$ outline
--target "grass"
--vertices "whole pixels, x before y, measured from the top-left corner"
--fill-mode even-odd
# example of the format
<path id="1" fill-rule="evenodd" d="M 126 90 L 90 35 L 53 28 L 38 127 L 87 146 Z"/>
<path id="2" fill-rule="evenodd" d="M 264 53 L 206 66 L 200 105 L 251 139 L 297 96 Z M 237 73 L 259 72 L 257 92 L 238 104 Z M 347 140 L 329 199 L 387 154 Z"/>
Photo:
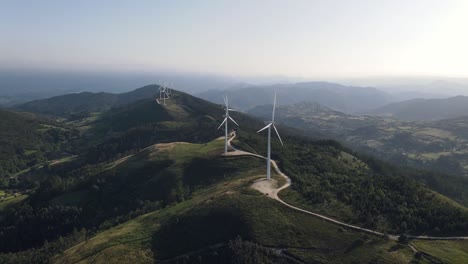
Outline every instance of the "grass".
<path id="1" fill-rule="evenodd" d="M 444 241 L 414 240 L 411 242 L 418 250 L 430 255 L 444 263 L 451 263 L 455 264 L 462 263 L 468 263 L 468 240 L 458 241 Z"/>
<path id="2" fill-rule="evenodd" d="M 29 196 L 25 194 L 22 195 L 16 196 L 11 196 L 7 198 L 1 202 L 0 203 L 0 211 L 2 211 L 9 206 L 15 204 L 19 203 L 24 200 Z"/>
<path id="3" fill-rule="evenodd" d="M 181 106 L 177 104 L 171 103 L 169 103 L 165 105 L 164 108 L 166 108 L 173 118 L 180 119 L 188 118 L 189 116 L 188 112 L 187 114 L 187 109 L 186 109 Z"/>
<path id="4" fill-rule="evenodd" d="M 152 259 L 141 259 L 140 256 L 148 256 L 151 248 L 152 234 L 160 228 L 162 221 L 171 217 L 182 214 L 197 205 L 203 203 L 208 203 L 220 195 L 228 195 L 230 191 L 236 190 L 253 180 L 259 176 L 258 171 L 252 171 L 247 174 L 255 176 L 246 177 L 243 175 L 239 175 L 228 180 L 223 181 L 198 191 L 194 194 L 192 199 L 182 202 L 170 207 L 147 214 L 100 233 L 88 241 L 79 244 L 64 252 L 63 256 L 56 256 L 57 263 L 72 263 L 79 261 L 98 263 L 135 263 L 135 261 L 139 263 L 152 262 Z M 121 258 L 122 251 L 126 258 Z M 243 158 L 229 158 L 232 159 L 245 159 Z M 247 158 L 253 160 L 255 158 Z"/>
<path id="5" fill-rule="evenodd" d="M 380 263 L 409 263 L 413 258 L 413 254 L 407 246 L 399 247 L 396 243 L 383 238 L 343 229 L 333 224 L 297 211 L 292 210 L 265 196 L 255 196 L 239 193 L 235 193 L 228 196 L 222 196 L 208 204 L 202 204 L 183 215 L 177 218 L 177 223 L 172 222 L 166 232 L 167 236 L 161 235 L 165 245 L 161 246 L 161 251 L 156 251 L 156 256 L 173 257 L 188 251 L 199 249 L 194 246 L 202 239 L 207 246 L 224 241 L 217 235 L 226 232 L 226 228 L 238 230 L 243 239 L 250 240 L 270 248 L 283 249 L 295 252 L 296 257 L 305 261 L 309 261 L 308 254 L 320 259 L 322 263 L 336 263 L 371 262 L 378 259 Z M 220 224 L 216 220 L 220 215 L 230 216 Z M 234 234 L 227 233 L 223 240 L 233 239 Z M 159 238 L 160 233 L 156 233 L 155 240 Z M 199 230 L 206 231 L 199 234 Z"/>
<path id="6" fill-rule="evenodd" d="M 431 191 L 437 198 L 438 199 L 443 203 L 449 204 L 449 205 L 459 209 L 463 211 L 468 211 L 468 208 L 447 197 L 434 191 Z"/>
<path id="7" fill-rule="evenodd" d="M 85 131 L 90 129 L 91 128 L 92 128 L 91 124 L 94 122 L 96 122 L 98 120 L 101 113 L 99 112 L 91 112 L 88 117 L 75 120 L 71 121 L 66 121 L 66 125 L 67 124 L 76 128 L 81 131 Z"/>
<path id="8" fill-rule="evenodd" d="M 449 152 L 430 152 L 426 153 L 421 153 L 418 155 L 424 159 L 422 160 L 435 160 L 442 156 L 449 156 L 452 154 Z"/>
<path id="9" fill-rule="evenodd" d="M 196 188 L 190 198 L 162 209 L 141 216 L 97 234 L 87 241 L 79 243 L 53 259 L 57 263 L 149 263 L 173 257 L 211 245 L 225 242 L 239 235 L 245 240 L 256 242 L 265 247 L 279 249 L 305 262 L 336 263 L 408 263 L 415 260 L 414 255 L 408 246 L 398 244 L 381 237 L 350 230 L 300 212 L 295 211 L 269 198 L 250 188 L 251 183 L 265 174 L 265 160 L 252 157 L 220 157 L 223 145 L 223 140 L 216 140 L 206 144 L 172 143 L 154 145 L 109 166 L 119 171 L 132 171 L 146 161 L 173 160 L 169 168 L 181 177 L 187 177 L 183 168 L 198 158 L 208 159 L 222 168 L 235 167 L 240 168 L 226 177 L 219 177 L 210 176 L 213 180 Z M 349 208 L 334 208 L 332 202 L 327 210 L 346 215 L 350 214 Z M 280 192 L 289 199 L 298 199 L 290 188 Z M 69 193 L 70 197 L 61 197 L 60 203 L 64 203 L 68 200 L 76 200 L 75 196 L 81 193 Z M 274 173 L 272 177 L 279 181 L 278 186 L 286 183 L 283 178 Z M 352 156 L 341 156 L 349 162 L 355 162 Z M 211 175 L 221 171 L 203 171 L 199 172 Z M 425 263 L 423 258 L 419 263 Z M 194 177 L 199 177 L 196 172 Z"/>
<path id="10" fill-rule="evenodd" d="M 420 135 L 426 135 L 434 137 L 452 140 L 455 140 L 456 138 L 452 133 L 448 131 L 435 128 L 428 128 L 420 130 L 414 134 L 417 136 Z"/>
<path id="11" fill-rule="evenodd" d="M 279 197 L 286 202 L 294 206 L 298 207 L 325 215 L 336 219 L 340 219 L 344 222 L 352 223 L 357 221 L 357 219 L 353 212 L 351 207 L 345 205 L 332 199 L 325 205 L 320 204 L 314 205 L 310 204 L 305 198 L 296 191 L 291 188 L 283 190 L 279 193 Z"/>
<path id="12" fill-rule="evenodd" d="M 253 148 L 249 145 L 248 144 L 241 141 L 236 138 L 232 141 L 233 145 L 243 150 L 253 153 L 258 154 L 254 148 Z"/>
<path id="13" fill-rule="evenodd" d="M 253 157 L 230 157 L 225 159 L 243 166 L 250 163 L 252 167 L 242 171 L 237 174 L 197 190 L 190 199 L 166 208 L 139 217 L 100 233 L 88 240 L 69 249 L 53 260 L 57 263 L 154 263 L 153 258 L 162 259 L 192 250 L 201 248 L 200 240 L 207 244 L 227 241 L 239 233 L 244 239 L 253 241 L 269 247 L 281 248 L 303 260 L 309 260 L 311 255 L 330 263 L 348 263 L 361 260 L 382 260 L 382 263 L 409 263 L 413 258 L 413 253 L 406 247 L 399 248 L 396 243 L 381 238 L 343 229 L 330 223 L 290 209 L 250 188 L 251 183 L 256 179 L 264 176 L 264 161 Z M 203 146 L 179 143 L 172 146 L 165 146 L 165 150 L 148 149 L 130 158 L 129 161 L 139 155 L 146 155 L 154 160 L 167 155 L 181 163 L 190 162 L 191 157 L 218 151 L 223 144 L 215 141 Z M 230 226 L 226 221 L 214 221 L 215 217 L 226 212 L 233 216 L 227 219 L 234 219 Z M 234 230 L 234 233 L 226 233 L 225 230 Z M 282 180 L 275 173 L 272 177 Z M 207 229 L 209 232 L 197 233 Z M 158 249 L 157 244 L 164 245 Z M 180 227 L 177 223 L 184 223 Z M 118 166 L 127 166 L 124 163 Z"/>
<path id="14" fill-rule="evenodd" d="M 24 155 L 28 156 L 32 154 L 33 154 L 39 150 L 31 150 L 27 149 L 25 150 L 24 151 Z"/>
<path id="15" fill-rule="evenodd" d="M 340 155 L 339 160 L 343 161 L 349 166 L 356 169 L 366 167 L 366 168 L 368 167 L 367 164 L 366 164 L 352 155 L 343 151 L 341 151 Z"/>
<path id="16" fill-rule="evenodd" d="M 61 158 L 62 159 L 53 160 L 49 161 L 49 165 L 56 165 L 62 163 L 69 162 L 77 159 L 79 157 L 76 155 L 72 155 L 74 156 L 69 156 Z"/>
<path id="17" fill-rule="evenodd" d="M 88 241 L 77 245 L 55 259 L 57 263 L 74 263 L 78 261 L 97 263 L 108 263 L 112 262 L 127 263 L 152 263 L 151 242 L 158 239 L 157 232 L 165 221 L 176 218 L 184 224 L 188 221 L 182 230 L 176 225 L 171 227 L 180 231 L 191 230 L 211 230 L 204 239 L 215 244 L 216 240 L 210 241 L 210 237 L 222 231 L 225 223 L 216 223 L 210 222 L 213 214 L 226 208 L 235 208 L 244 227 L 248 227 L 242 235 L 248 239 L 269 247 L 278 248 L 285 248 L 297 257 L 307 261 L 312 257 L 317 258 L 327 263 L 351 263 L 362 260 L 369 261 L 378 260 L 382 263 L 408 263 L 413 259 L 413 255 L 407 247 L 398 247 L 396 243 L 387 240 L 342 229 L 332 224 L 289 209 L 270 199 L 262 196 L 244 194 L 240 192 L 229 193 L 215 192 L 216 196 L 203 201 L 202 195 L 193 201 L 188 201 L 169 208 L 145 215 L 112 229 L 99 234 Z M 164 237 L 164 243 L 177 250 L 193 241 L 197 242 L 201 238 L 196 232 L 192 235 L 186 232 L 184 237 L 174 234 L 175 230 L 169 229 L 173 237 Z M 203 211 L 202 216 L 194 216 L 193 213 Z M 155 257 L 161 256 L 162 252 L 155 251 Z"/>

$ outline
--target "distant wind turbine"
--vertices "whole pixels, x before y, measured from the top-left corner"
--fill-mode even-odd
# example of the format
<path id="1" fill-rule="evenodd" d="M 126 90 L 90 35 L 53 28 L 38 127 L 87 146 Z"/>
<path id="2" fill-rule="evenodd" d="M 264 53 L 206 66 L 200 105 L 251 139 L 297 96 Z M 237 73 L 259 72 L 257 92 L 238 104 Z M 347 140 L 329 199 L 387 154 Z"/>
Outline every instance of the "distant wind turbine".
<path id="1" fill-rule="evenodd" d="M 224 155 L 227 155 L 228 137 L 228 119 L 238 126 L 239 126 L 236 121 L 232 118 L 230 117 L 229 112 L 230 111 L 234 111 L 234 110 L 229 108 L 227 95 L 223 98 L 225 103 L 225 108 L 226 112 L 224 116 L 225 117 L 223 121 L 218 128 L 218 129 L 222 127 L 223 123 L 225 126 L 225 142 Z"/>
<path id="2" fill-rule="evenodd" d="M 170 99 L 171 89 L 169 86 L 166 82 L 161 82 L 160 80 L 159 85 L 159 100 L 157 99 L 156 101 L 160 104 L 166 105 L 166 99 Z"/>
<path id="3" fill-rule="evenodd" d="M 271 138 L 271 127 L 273 127 L 281 143 L 282 146 L 283 144 L 283 143 L 277 129 L 275 125 L 275 117 L 276 97 L 276 93 L 275 91 L 274 100 L 274 101 L 272 113 L 272 119 L 264 128 L 260 129 L 257 133 L 258 133 L 266 129 L 268 129 L 268 134 L 267 161 L 267 180 L 270 180 L 271 176 L 271 148 L 270 144 Z"/>

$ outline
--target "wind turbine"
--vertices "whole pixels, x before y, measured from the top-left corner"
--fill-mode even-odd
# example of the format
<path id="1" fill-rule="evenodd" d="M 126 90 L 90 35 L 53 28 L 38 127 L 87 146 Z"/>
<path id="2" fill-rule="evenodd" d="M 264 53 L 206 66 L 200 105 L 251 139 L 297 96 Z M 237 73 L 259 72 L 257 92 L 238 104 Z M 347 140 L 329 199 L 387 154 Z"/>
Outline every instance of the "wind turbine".
<path id="1" fill-rule="evenodd" d="M 227 155 L 228 137 L 228 119 L 238 126 L 239 126 L 236 121 L 232 118 L 230 117 L 229 112 L 230 111 L 234 111 L 234 110 L 229 108 L 227 95 L 223 98 L 226 106 L 225 108 L 226 112 L 224 116 L 225 117 L 223 121 L 218 128 L 218 129 L 222 127 L 223 123 L 225 126 L 225 142 L 224 155 Z"/>
<path id="2" fill-rule="evenodd" d="M 266 129 L 268 129 L 268 141 L 267 139 L 268 144 L 267 151 L 267 180 L 270 180 L 271 176 L 271 148 L 270 144 L 271 138 L 271 128 L 273 127 L 281 143 L 282 146 L 283 144 L 283 143 L 277 129 L 275 125 L 275 117 L 276 97 L 276 93 L 275 91 L 274 100 L 274 101 L 272 113 L 272 119 L 264 128 L 260 129 L 257 133 L 258 133 Z"/>
<path id="3" fill-rule="evenodd" d="M 163 103 L 163 105 L 166 105 L 166 99 L 169 99 L 170 92 L 170 88 L 168 86 L 165 82 L 160 82 L 159 87 L 159 91 L 160 97 L 159 95 L 159 100 L 157 100 L 159 104 Z"/>

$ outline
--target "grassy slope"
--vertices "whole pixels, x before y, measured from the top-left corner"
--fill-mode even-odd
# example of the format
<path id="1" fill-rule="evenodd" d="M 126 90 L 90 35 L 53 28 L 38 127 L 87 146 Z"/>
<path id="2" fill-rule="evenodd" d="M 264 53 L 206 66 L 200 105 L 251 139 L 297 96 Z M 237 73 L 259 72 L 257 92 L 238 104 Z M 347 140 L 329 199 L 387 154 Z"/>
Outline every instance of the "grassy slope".
<path id="1" fill-rule="evenodd" d="M 61 152 L 66 152 L 70 150 L 63 146 L 71 139 L 76 136 L 75 131 L 52 120 L 29 113 L 23 113 L 0 109 L 0 119 L 2 122 L 0 125 L 0 177 L 5 176 L 11 177 L 16 173 L 41 163 L 49 158 L 61 155 Z"/>
<path id="2" fill-rule="evenodd" d="M 451 263 L 455 264 L 460 263 L 468 263 L 468 241 L 427 241 L 421 240 L 419 241 L 413 241 L 412 244 L 419 250 L 430 255 L 444 263 Z"/>
<path id="3" fill-rule="evenodd" d="M 274 201 L 269 199 L 250 189 L 250 182 L 264 174 L 264 161 L 250 157 L 230 157 L 228 162 L 236 163 L 243 167 L 242 171 L 195 191 L 191 198 L 175 205 L 144 215 L 96 235 L 89 240 L 72 247 L 62 255 L 55 258 L 56 263 L 73 263 L 81 261 L 85 263 L 107 263 L 111 262 L 128 263 L 152 263 L 153 259 L 168 258 L 187 251 L 199 249 L 200 243 L 213 244 L 226 241 L 233 238 L 233 234 L 225 234 L 224 220 L 221 224 L 213 221 L 219 214 L 230 213 L 235 220 L 232 227 L 245 239 L 252 240 L 265 246 L 284 249 L 289 253 L 306 260 L 314 259 L 332 263 L 350 263 L 354 260 L 374 261 L 378 260 L 384 263 L 408 263 L 413 257 L 408 247 L 398 248 L 395 243 L 376 237 L 341 229 L 332 224 L 289 209 Z M 176 144 L 166 152 L 156 154 L 155 156 L 168 155 L 180 162 L 187 162 L 194 158 L 205 155 L 220 154 L 221 140 L 203 146 L 192 144 Z M 211 230 L 202 236 L 194 230 Z M 125 166 L 131 161 L 125 161 L 118 166 Z M 184 223 L 182 227 L 177 226 L 177 222 Z M 167 248 L 176 248 L 176 252 Z M 163 225 L 165 232 L 161 231 Z"/>
<path id="4" fill-rule="evenodd" d="M 90 256 L 96 257 L 95 261 L 100 259 L 104 262 L 108 259 L 107 252 L 115 252 L 110 255 L 122 261 L 120 253 L 127 257 L 130 257 L 136 254 L 137 259 L 148 250 L 153 231 L 159 227 L 160 221 L 176 214 L 180 214 L 188 210 L 193 206 L 201 203 L 213 197 L 229 190 L 235 189 L 245 183 L 244 179 L 238 177 L 242 175 L 232 175 L 229 179 L 195 192 L 192 199 L 183 202 L 173 206 L 142 216 L 111 229 L 103 232 L 89 241 L 81 244 L 65 252 L 64 258 L 66 263 Z M 188 162 L 192 159 L 207 156 L 217 155 L 221 153 L 222 141 L 217 140 L 208 144 L 200 145 L 196 144 L 180 143 L 164 144 L 167 151 L 153 152 L 149 155 L 156 154 L 155 158 L 159 158 L 164 159 L 168 156 L 176 161 L 171 167 L 172 171 L 182 173 L 179 166 L 184 163 Z M 227 158 L 244 166 L 250 171 L 249 165 L 245 166 L 245 162 L 255 164 L 254 168 L 260 165 L 260 160 L 252 158 Z M 123 169 L 127 166 L 135 166 L 131 159 L 136 157 L 132 157 L 128 160 L 118 165 Z M 258 177 L 260 172 L 256 168 L 248 174 Z M 142 155 L 150 150 L 146 149 L 136 155 Z M 129 254 L 124 252 L 131 251 L 135 253 Z"/>
<path id="5" fill-rule="evenodd" d="M 159 230 L 161 222 L 174 217 L 179 218 L 183 221 L 192 218 L 193 211 L 204 210 L 210 213 L 201 216 L 204 221 L 189 222 L 185 229 L 197 230 L 209 227 L 211 231 L 205 235 L 210 237 L 214 233 L 221 232 L 223 227 L 209 221 L 213 212 L 227 208 L 237 208 L 241 214 L 239 215 L 248 230 L 242 235 L 268 247 L 282 248 L 298 257 L 309 261 L 313 259 L 330 263 L 352 263 L 352 261 L 362 261 L 366 262 L 378 260 L 382 263 L 408 263 L 414 257 L 407 247 L 399 248 L 395 243 L 375 237 L 369 237 L 362 234 L 340 229 L 334 225 L 288 209 L 274 201 L 255 193 L 249 194 L 241 189 L 237 192 L 231 193 L 226 191 L 243 185 L 246 179 L 242 179 L 227 185 L 221 184 L 216 187 L 215 192 L 201 193 L 199 197 L 170 208 L 151 213 L 99 234 L 93 238 L 70 249 L 56 259 L 57 263 L 72 263 L 78 261 L 100 263 L 112 262 L 127 263 L 135 262 L 142 263 L 152 263 L 151 241 L 153 233 Z M 176 236 L 169 243 L 174 246 L 183 244 L 190 240 L 200 239 L 202 237 L 187 234 L 183 236 Z M 156 252 L 156 256 L 165 255 L 164 252 Z M 206 223 L 201 227 L 200 222 Z M 157 240 L 158 236 L 152 238 Z"/>
<path id="6" fill-rule="evenodd" d="M 14 196 L 9 197 L 2 199 L 2 201 L 0 203 L 0 212 L 7 208 L 9 206 L 19 203 L 24 200 L 29 196 L 25 194 L 22 194 L 24 195 Z"/>

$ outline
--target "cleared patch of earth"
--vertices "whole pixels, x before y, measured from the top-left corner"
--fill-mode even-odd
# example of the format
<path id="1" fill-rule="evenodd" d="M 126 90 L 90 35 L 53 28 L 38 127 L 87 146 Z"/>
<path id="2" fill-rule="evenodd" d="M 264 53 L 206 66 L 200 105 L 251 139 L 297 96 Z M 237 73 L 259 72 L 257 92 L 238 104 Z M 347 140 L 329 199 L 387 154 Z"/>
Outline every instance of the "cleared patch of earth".
<path id="1" fill-rule="evenodd" d="M 278 181 L 274 179 L 267 180 L 266 178 L 261 178 L 263 179 L 256 180 L 250 187 L 262 193 L 271 197 L 272 195 L 276 194 L 278 187 Z"/>

